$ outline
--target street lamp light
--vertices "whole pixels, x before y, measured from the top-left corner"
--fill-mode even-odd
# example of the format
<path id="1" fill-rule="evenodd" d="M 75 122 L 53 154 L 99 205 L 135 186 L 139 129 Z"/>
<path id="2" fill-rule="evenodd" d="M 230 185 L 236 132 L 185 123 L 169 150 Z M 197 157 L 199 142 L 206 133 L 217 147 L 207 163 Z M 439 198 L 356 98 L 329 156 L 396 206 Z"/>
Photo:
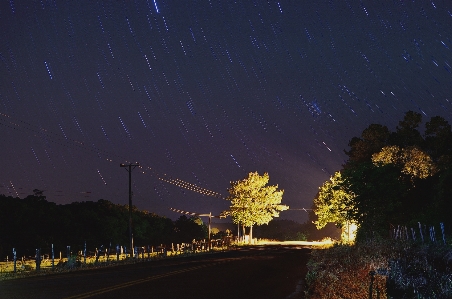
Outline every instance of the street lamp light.
<path id="1" fill-rule="evenodd" d="M 123 167 L 128 171 L 129 175 L 129 227 L 130 253 L 130 257 L 134 256 L 133 255 L 133 243 L 132 224 L 132 199 L 131 180 L 131 175 L 132 171 L 135 167 L 140 165 L 138 163 L 134 164 L 130 163 L 131 164 L 125 164 L 121 163 L 119 167 Z"/>

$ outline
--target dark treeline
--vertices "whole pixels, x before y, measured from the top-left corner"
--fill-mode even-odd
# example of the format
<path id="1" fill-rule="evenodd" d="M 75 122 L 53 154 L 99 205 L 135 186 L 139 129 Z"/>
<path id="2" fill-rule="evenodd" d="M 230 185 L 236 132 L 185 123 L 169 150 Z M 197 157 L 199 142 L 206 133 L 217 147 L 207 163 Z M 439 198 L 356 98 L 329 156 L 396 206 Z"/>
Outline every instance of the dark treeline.
<path id="1" fill-rule="evenodd" d="M 41 248 L 42 252 L 49 252 L 53 243 L 55 251 L 65 251 L 67 246 L 71 246 L 72 251 L 83 250 L 86 241 L 88 251 L 91 251 L 102 246 L 115 248 L 117 244 L 128 247 L 129 241 L 128 225 L 129 221 L 129 211 L 127 205 L 116 205 L 107 200 L 100 199 L 96 202 L 88 201 L 60 205 L 47 201 L 40 190 L 34 190 L 35 194 L 22 199 L 4 195 L 0 195 L 0 257 L 3 261 L 5 256 L 11 255 L 12 248 L 16 248 L 19 256 L 34 256 L 36 248 Z M 207 238 L 207 226 L 198 218 L 187 218 L 184 214 L 175 221 L 146 211 L 141 211 L 133 207 L 132 220 L 133 224 L 134 244 L 138 246 L 178 243 Z"/>
<path id="2" fill-rule="evenodd" d="M 372 124 L 363 131 L 360 137 L 355 137 L 350 140 L 349 145 L 350 149 L 346 152 L 349 158 L 341 172 L 345 182 L 342 187 L 349 192 L 353 192 L 357 196 L 354 200 L 355 209 L 346 211 L 348 217 L 359 223 L 358 238 L 366 238 L 374 236 L 387 236 L 391 229 L 400 225 L 417 228 L 420 223 L 426 225 L 435 225 L 439 231 L 439 223 L 444 223 L 446 230 L 450 233 L 452 229 L 452 133 L 450 124 L 443 118 L 439 116 L 431 117 L 422 129 L 422 115 L 409 110 L 394 131 L 390 131 L 386 126 L 378 124 Z"/>
<path id="3" fill-rule="evenodd" d="M 313 223 L 313 221 L 317 219 L 314 212 L 310 211 L 308 220 L 304 223 L 300 223 L 292 220 L 280 219 L 274 219 L 267 224 L 255 227 L 253 234 L 255 238 L 262 239 L 266 239 L 280 241 L 314 241 L 321 240 L 328 237 L 334 239 L 339 239 L 341 231 L 332 223 L 328 225 L 320 230 L 317 229 Z"/>
<path id="4" fill-rule="evenodd" d="M 66 246 L 70 246 L 73 252 L 83 250 L 86 241 L 88 251 L 93 251 L 102 246 L 115 248 L 117 244 L 129 247 L 129 235 L 128 231 L 129 215 L 128 205 L 118 205 L 105 200 L 78 202 L 62 205 L 47 201 L 41 190 L 34 190 L 34 194 L 23 198 L 0 195 L 0 260 L 11 255 L 14 247 L 19 256 L 34 256 L 36 248 L 40 248 L 43 253 L 49 253 L 53 244 L 55 252 L 65 252 Z M 207 238 L 208 231 L 207 227 L 200 218 L 189 218 L 184 215 L 180 216 L 176 221 L 145 211 L 140 211 L 134 206 L 132 216 L 134 239 L 134 244 L 138 246 L 168 244 L 185 242 L 190 243 L 194 239 L 199 240 Z M 308 222 L 302 224 L 291 220 L 275 219 L 267 225 L 255 227 L 255 237 L 282 241 L 287 240 L 319 240 L 325 237 L 338 238 L 340 231 L 332 225 L 318 231 L 312 222 L 316 219 L 315 214 L 310 210 Z M 221 238 L 227 234 L 219 231 L 211 238 Z"/>

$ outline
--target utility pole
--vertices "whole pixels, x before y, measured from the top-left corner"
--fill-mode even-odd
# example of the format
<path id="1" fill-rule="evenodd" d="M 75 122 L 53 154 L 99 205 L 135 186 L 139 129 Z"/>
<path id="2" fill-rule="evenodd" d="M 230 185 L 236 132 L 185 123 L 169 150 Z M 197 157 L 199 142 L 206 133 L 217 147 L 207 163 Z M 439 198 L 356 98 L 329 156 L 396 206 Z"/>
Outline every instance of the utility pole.
<path id="1" fill-rule="evenodd" d="M 131 179 L 131 175 L 132 171 L 135 167 L 140 165 L 138 163 L 134 164 L 130 163 L 131 164 L 125 164 L 121 163 L 119 167 L 123 167 L 128 171 L 129 175 L 129 228 L 130 252 L 130 257 L 133 257 L 133 249 L 134 251 L 133 243 L 132 224 L 132 198 Z"/>
<path id="2" fill-rule="evenodd" d="M 192 216 L 204 217 L 209 217 L 208 224 L 208 238 L 209 250 L 211 250 L 211 218 L 226 218 L 226 216 L 222 215 L 217 216 L 213 216 L 211 212 L 203 214 L 199 213 L 191 212 L 184 211 L 172 208 L 168 208 L 171 210 L 175 212 Z"/>

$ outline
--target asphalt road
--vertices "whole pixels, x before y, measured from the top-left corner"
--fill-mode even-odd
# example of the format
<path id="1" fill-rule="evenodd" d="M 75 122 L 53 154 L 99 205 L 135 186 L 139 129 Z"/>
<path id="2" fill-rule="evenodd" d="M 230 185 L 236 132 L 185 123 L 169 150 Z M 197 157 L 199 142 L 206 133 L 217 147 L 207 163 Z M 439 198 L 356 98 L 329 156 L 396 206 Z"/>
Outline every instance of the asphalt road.
<path id="1" fill-rule="evenodd" d="M 62 274 L 57 274 L 0 281 L 0 298 L 69 298 L 73 299 L 90 298 L 222 298 L 298 299 L 302 298 L 303 288 L 303 280 L 306 274 L 306 263 L 309 258 L 310 250 L 301 246 L 292 246 L 264 245 L 266 246 L 242 247 L 236 250 L 181 258 L 171 258 L 160 260 L 84 271 L 80 270 Z"/>

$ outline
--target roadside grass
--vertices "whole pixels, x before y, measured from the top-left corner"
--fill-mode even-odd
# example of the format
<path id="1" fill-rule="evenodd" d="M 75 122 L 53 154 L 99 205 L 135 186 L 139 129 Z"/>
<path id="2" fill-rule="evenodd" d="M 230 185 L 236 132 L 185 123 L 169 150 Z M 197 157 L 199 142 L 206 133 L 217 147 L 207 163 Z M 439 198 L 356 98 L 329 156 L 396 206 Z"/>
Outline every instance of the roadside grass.
<path id="1" fill-rule="evenodd" d="M 378 268 L 387 268 L 387 263 L 382 250 L 375 250 L 375 244 L 354 245 L 349 245 L 336 243 L 334 246 L 324 249 L 312 250 L 311 254 L 311 258 L 308 264 L 308 272 L 306 278 L 307 289 L 306 293 L 306 297 L 310 299 L 344 298 L 355 299 L 359 299 L 368 298 L 370 277 L 369 272 Z M 378 276 L 374 282 L 374 285 L 381 290 L 380 295 L 381 299 L 387 298 L 384 291 L 385 287 L 386 278 Z"/>
<path id="2" fill-rule="evenodd" d="M 338 243 L 329 248 L 312 250 L 311 258 L 308 264 L 308 273 L 306 277 L 307 290 L 304 292 L 307 299 L 345 298 L 354 299 L 362 299 L 369 298 L 371 279 L 370 271 L 373 271 L 372 298 L 414 298 L 452 298 L 452 247 L 438 244 L 421 244 L 411 242 L 376 240 L 352 245 Z"/>
<path id="3" fill-rule="evenodd" d="M 52 268 L 52 259 L 42 259 L 40 266 L 40 270 L 36 272 L 36 264 L 35 260 L 31 259 L 25 261 L 17 260 L 16 265 L 16 272 L 14 272 L 14 264 L 12 261 L 4 262 L 0 262 L 0 281 L 4 280 L 20 278 L 32 276 L 40 276 L 75 271 L 80 271 L 126 264 L 146 262 L 169 258 L 183 257 L 202 254 L 212 253 L 226 250 L 226 247 L 215 247 L 210 250 L 182 251 L 173 251 L 169 250 L 165 252 L 157 252 L 139 254 L 137 258 L 122 254 L 120 255 L 118 260 L 115 253 L 108 256 L 105 254 L 100 256 L 96 262 L 96 257 L 86 257 L 86 262 L 83 256 L 71 256 L 68 264 L 68 258 L 54 259 L 54 265 Z"/>

